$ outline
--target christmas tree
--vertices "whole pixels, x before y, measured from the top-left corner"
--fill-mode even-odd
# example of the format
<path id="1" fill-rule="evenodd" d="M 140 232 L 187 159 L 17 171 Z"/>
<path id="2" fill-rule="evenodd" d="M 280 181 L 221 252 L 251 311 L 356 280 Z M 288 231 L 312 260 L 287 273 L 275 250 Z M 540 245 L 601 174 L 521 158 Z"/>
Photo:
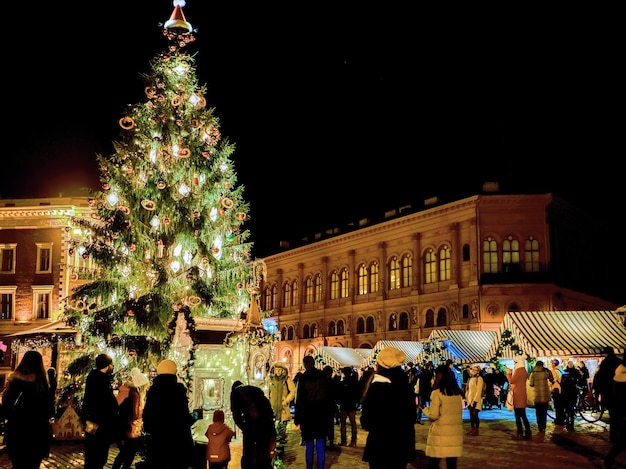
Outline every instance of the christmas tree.
<path id="1" fill-rule="evenodd" d="M 119 120 L 121 138 L 113 144 L 115 153 L 107 158 L 98 155 L 102 188 L 88 200 L 95 210 L 92 220 L 74 219 L 70 237 L 70 254 L 79 253 L 86 259 L 93 259 L 97 268 L 93 279 L 75 289 L 67 299 L 64 315 L 67 322 L 81 331 L 84 354 L 67 367 L 70 374 L 86 373 L 96 352 L 115 350 L 115 358 L 123 357 L 122 368 L 137 360 L 141 369 L 152 368 L 163 357 L 175 359 L 188 376 L 193 365 L 196 318 L 245 318 L 249 309 L 254 311 L 252 322 L 248 318 L 244 333 L 263 342 L 270 335 L 263 330 L 256 302 L 261 272 L 258 262 L 250 260 L 249 230 L 244 229 L 249 207 L 243 198 L 243 186 L 238 186 L 233 161 L 234 145 L 221 135 L 219 120 L 205 100 L 206 87 L 199 84 L 195 69 L 195 58 L 185 50 L 195 40 L 193 28 L 183 14 L 184 0 L 175 0 L 173 13 L 162 29 L 169 47 L 150 62 L 151 72 L 145 76 L 145 102 L 128 107 Z"/>

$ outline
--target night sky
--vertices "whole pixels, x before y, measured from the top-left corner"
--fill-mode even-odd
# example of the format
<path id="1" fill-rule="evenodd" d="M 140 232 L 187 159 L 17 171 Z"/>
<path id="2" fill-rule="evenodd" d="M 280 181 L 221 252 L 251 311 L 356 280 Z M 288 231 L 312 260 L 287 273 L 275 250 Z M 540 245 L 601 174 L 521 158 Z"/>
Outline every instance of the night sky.
<path id="1" fill-rule="evenodd" d="M 499 181 L 501 192 L 552 192 L 614 224 L 610 214 L 623 216 L 626 199 L 621 168 L 624 155 L 623 31 L 616 12 L 583 9 L 529 11 L 443 8 L 435 10 L 408 2 L 284 2 L 280 7 L 274 4 L 188 0 L 184 15 L 197 31 L 197 41 L 187 49 L 196 55 L 199 81 L 208 86 L 207 104 L 215 108 L 224 136 L 236 145 L 233 161 L 251 207 L 249 222 L 257 258 L 277 251 L 281 239 L 294 239 L 407 204 L 421 208 L 424 199 L 438 195 L 443 202 L 479 193 L 485 181 Z M 120 137 L 118 121 L 126 105 L 144 101 L 142 74 L 149 73 L 149 61 L 166 47 L 161 27 L 173 9 L 171 0 L 109 0 L 100 2 L 20 2 L 3 6 L 3 49 L 4 117 L 0 196 L 5 198 L 87 194 L 79 189 L 99 186 L 95 154 L 114 154 L 112 143 Z"/>

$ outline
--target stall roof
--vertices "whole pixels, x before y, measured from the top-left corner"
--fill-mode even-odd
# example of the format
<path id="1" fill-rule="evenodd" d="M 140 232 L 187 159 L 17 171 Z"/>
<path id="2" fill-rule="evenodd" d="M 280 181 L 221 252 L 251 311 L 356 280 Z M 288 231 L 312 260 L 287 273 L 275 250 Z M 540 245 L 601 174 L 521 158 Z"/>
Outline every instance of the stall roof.
<path id="1" fill-rule="evenodd" d="M 597 356 L 602 354 L 602 350 L 607 346 L 612 346 L 616 353 L 624 353 L 626 346 L 626 328 L 623 324 L 620 314 L 612 311 L 549 311 L 545 312 L 510 312 L 506 313 L 500 328 L 489 351 L 490 356 L 494 355 L 499 345 L 502 334 L 505 330 L 509 330 L 515 337 L 515 342 L 527 355 L 535 357 L 568 356 Z M 503 358 L 510 358 L 515 354 L 507 347 L 504 351 Z"/>
<path id="2" fill-rule="evenodd" d="M 461 363 L 467 363 L 486 362 L 490 358 L 489 351 L 493 343 L 496 336 L 496 331 L 468 330 L 433 330 L 429 336 L 429 341 L 436 340 L 449 339 L 448 353 L 452 358 Z"/>
<path id="3" fill-rule="evenodd" d="M 365 363 L 367 357 L 373 351 L 370 349 L 357 349 L 342 347 L 320 346 L 318 352 L 323 359 L 338 368 L 340 367 L 349 366 L 361 368 Z"/>
<path id="4" fill-rule="evenodd" d="M 418 341 L 403 341 L 381 340 L 375 344 L 373 351 L 377 352 L 369 356 L 367 361 L 370 366 L 373 362 L 374 356 L 381 350 L 387 347 L 394 347 L 404 352 L 406 355 L 405 364 L 410 361 L 415 363 L 419 355 L 424 349 L 423 343 Z"/>
<path id="5" fill-rule="evenodd" d="M 49 335 L 55 335 L 53 334 L 62 335 L 73 334 L 77 332 L 77 330 L 68 326 L 63 320 L 56 320 L 37 327 L 9 334 L 5 337 L 19 337 L 26 336 Z"/>

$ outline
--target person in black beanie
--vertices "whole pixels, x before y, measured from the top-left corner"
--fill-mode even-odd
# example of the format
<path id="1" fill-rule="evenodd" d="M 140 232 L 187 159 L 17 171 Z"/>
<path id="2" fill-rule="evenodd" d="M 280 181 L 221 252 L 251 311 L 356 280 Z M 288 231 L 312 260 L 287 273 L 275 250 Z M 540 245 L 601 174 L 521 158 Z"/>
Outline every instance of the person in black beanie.
<path id="1" fill-rule="evenodd" d="M 81 419 L 85 427 L 85 469 L 101 469 L 107 464 L 109 449 L 116 436 L 116 428 L 118 412 L 118 405 L 112 389 L 112 375 L 114 368 L 113 359 L 108 354 L 99 354 L 95 360 L 95 367 L 87 376 L 81 414 Z"/>

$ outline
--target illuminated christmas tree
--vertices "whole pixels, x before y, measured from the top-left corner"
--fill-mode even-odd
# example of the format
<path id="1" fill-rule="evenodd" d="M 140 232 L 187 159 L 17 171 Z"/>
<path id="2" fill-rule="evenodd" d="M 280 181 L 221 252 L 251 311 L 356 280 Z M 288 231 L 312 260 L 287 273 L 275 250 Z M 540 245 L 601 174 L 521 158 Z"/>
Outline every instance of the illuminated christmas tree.
<path id="1" fill-rule="evenodd" d="M 219 120 L 205 100 L 206 88 L 198 83 L 194 57 L 184 51 L 195 40 L 193 28 L 183 14 L 184 1 L 176 0 L 170 19 L 164 25 L 163 31 L 169 48 L 151 61 L 151 72 L 145 76 L 145 102 L 128 107 L 119 120 L 121 139 L 114 143 L 115 154 L 107 158 L 99 156 L 102 187 L 90 200 L 95 212 L 91 220 L 73 219 L 70 250 L 94 261 L 97 269 L 93 280 L 75 289 L 67 300 L 64 315 L 68 323 L 80 330 L 85 352 L 118 350 L 125 360 L 143 360 L 144 370 L 164 356 L 176 359 L 180 369 L 190 371 L 194 357 L 196 318 L 245 318 L 251 302 L 255 307 L 262 268 L 250 259 L 249 231 L 243 228 L 250 208 L 243 198 L 243 185 L 239 187 L 231 158 L 235 146 L 221 136 Z M 268 337 L 258 319 L 253 325 L 247 322 L 243 332 L 263 342 Z M 88 362 L 78 359 L 69 370 L 79 372 Z M 173 357 L 174 350 L 184 351 Z"/>

